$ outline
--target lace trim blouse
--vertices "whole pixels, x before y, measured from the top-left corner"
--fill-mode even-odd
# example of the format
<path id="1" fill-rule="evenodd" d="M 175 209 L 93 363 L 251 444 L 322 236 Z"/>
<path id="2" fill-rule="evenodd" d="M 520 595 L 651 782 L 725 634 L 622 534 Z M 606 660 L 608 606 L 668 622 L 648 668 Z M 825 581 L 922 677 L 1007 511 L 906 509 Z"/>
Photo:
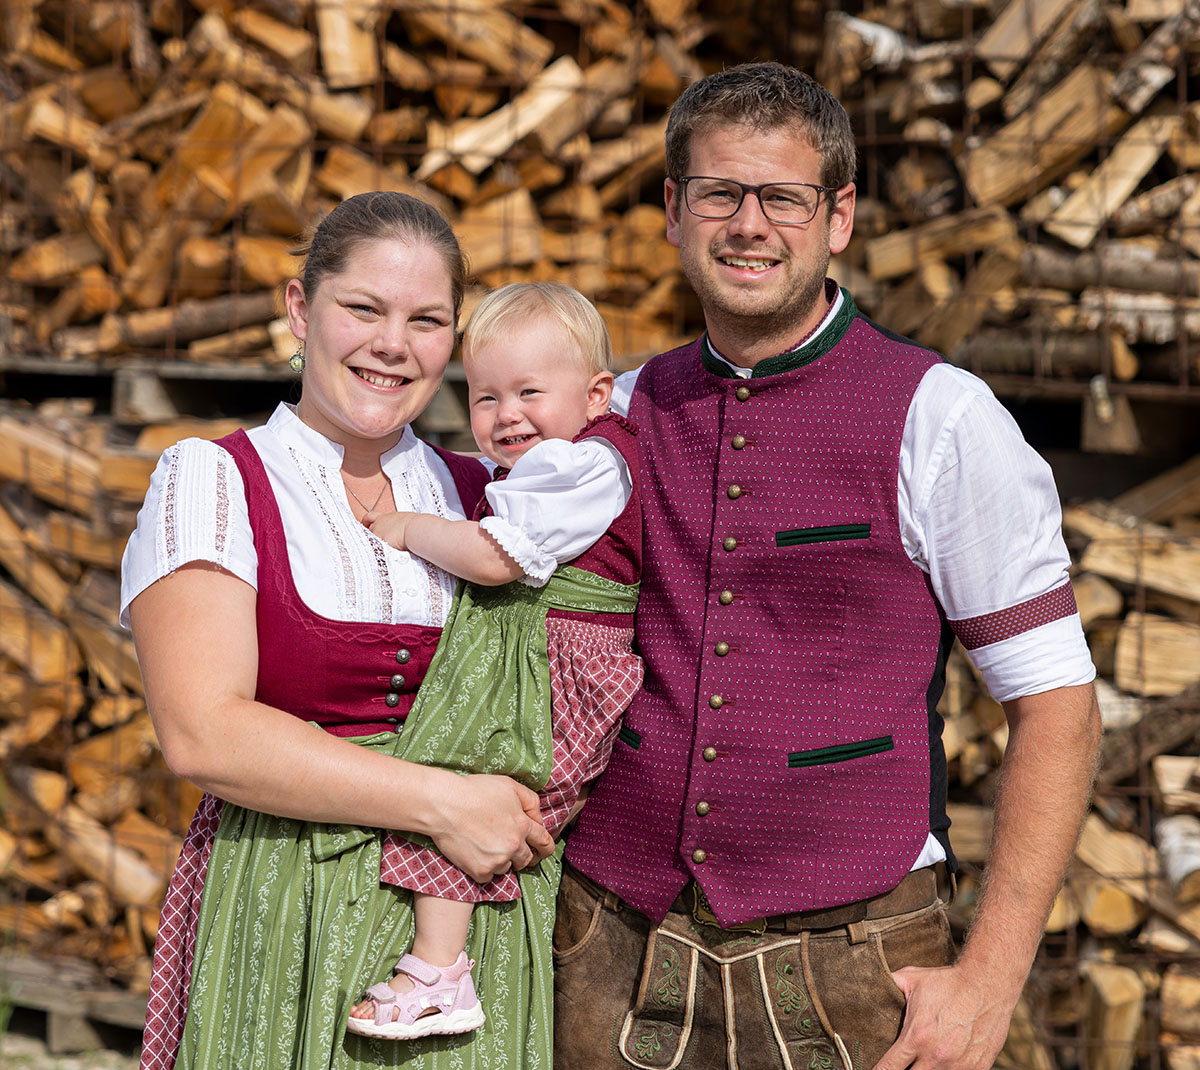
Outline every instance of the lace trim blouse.
<path id="1" fill-rule="evenodd" d="M 266 424 L 247 433 L 262 460 L 280 508 L 296 587 L 307 606 L 322 616 L 343 621 L 442 626 L 455 588 L 456 578 L 415 556 L 398 550 L 374 536 L 353 517 L 341 477 L 342 448 L 303 423 L 290 405 L 280 404 Z M 244 485 L 231 455 L 209 440 L 185 439 L 163 452 L 122 561 L 121 623 L 128 627 L 128 606 L 146 587 L 192 561 L 216 563 L 256 589 L 258 560 L 249 523 Z M 476 503 L 461 503 L 450 472 L 432 448 L 406 429 L 398 444 L 380 458 L 398 509 L 464 520 Z"/>

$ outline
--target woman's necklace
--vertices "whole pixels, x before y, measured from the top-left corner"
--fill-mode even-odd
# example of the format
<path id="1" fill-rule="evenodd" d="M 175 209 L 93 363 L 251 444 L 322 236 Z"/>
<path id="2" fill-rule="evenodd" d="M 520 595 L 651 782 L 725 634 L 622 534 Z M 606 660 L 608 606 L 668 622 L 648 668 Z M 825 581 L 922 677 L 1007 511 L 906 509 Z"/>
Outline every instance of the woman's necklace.
<path id="1" fill-rule="evenodd" d="M 388 482 L 386 478 L 377 497 L 372 505 L 368 507 L 349 485 L 346 481 L 343 473 L 343 484 L 352 497 L 357 501 L 367 514 L 371 513 L 380 502 L 388 486 Z"/>

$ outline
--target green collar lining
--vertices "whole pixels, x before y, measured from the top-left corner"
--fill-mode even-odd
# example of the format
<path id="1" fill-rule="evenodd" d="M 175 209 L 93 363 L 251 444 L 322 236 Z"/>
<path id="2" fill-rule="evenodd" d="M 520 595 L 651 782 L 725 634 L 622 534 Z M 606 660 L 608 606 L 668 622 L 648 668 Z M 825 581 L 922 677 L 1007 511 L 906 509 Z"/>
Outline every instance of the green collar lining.
<path id="1" fill-rule="evenodd" d="M 848 291 L 840 287 L 843 298 L 841 306 L 831 322 L 810 342 L 802 344 L 796 348 L 761 361 L 753 368 L 750 378 L 757 379 L 793 371 L 813 362 L 833 349 L 841 340 L 858 314 L 857 307 Z M 701 355 L 705 369 L 711 373 L 722 378 L 733 379 L 739 378 L 730 366 L 713 353 L 706 333 L 702 336 Z"/>

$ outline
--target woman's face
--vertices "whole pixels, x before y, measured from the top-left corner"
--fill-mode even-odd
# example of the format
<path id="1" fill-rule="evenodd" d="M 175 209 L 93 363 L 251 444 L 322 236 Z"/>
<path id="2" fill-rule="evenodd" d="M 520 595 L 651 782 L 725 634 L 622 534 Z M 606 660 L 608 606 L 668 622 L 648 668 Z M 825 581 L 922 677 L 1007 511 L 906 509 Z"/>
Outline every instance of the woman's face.
<path id="1" fill-rule="evenodd" d="M 438 388 L 455 344 L 455 320 L 450 276 L 439 253 L 431 245 L 380 239 L 360 244 L 351 251 L 344 271 L 321 278 L 314 294 L 306 294 L 300 280 L 291 280 L 284 295 L 292 332 L 306 344 L 302 397 L 296 411 L 303 421 L 331 440 L 349 448 L 365 446 L 380 454 L 396 444 L 407 425 L 426 408 Z"/>

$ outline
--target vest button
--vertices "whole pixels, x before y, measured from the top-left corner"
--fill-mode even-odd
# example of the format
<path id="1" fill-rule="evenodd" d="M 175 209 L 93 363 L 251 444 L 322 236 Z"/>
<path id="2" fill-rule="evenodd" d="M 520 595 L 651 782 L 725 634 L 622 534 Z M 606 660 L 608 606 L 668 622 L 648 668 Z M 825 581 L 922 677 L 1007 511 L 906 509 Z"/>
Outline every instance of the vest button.
<path id="1" fill-rule="evenodd" d="M 707 858 L 707 853 L 702 849 L 698 848 L 692 851 L 692 859 L 695 864 L 703 864 Z"/>
<path id="2" fill-rule="evenodd" d="M 717 756 L 717 752 L 716 748 L 712 746 L 708 746 L 703 749 L 702 754 L 703 759 L 708 762 L 716 761 Z"/>
<path id="3" fill-rule="evenodd" d="M 719 709 L 724 705 L 724 700 L 722 696 L 718 694 L 715 694 L 710 696 L 708 703 L 712 709 Z"/>
<path id="4" fill-rule="evenodd" d="M 389 680 L 390 686 L 394 691 L 397 691 L 404 687 L 405 682 L 405 678 L 402 674 L 396 673 Z"/>
<path id="5" fill-rule="evenodd" d="M 723 538 L 722 546 L 725 551 L 730 552 L 736 549 L 738 544 L 736 538 L 731 536 Z"/>
<path id="6" fill-rule="evenodd" d="M 738 401 L 744 402 L 750 399 L 751 395 L 751 391 L 749 387 L 743 385 L 738 387 L 735 392 L 735 395 Z"/>
<path id="7" fill-rule="evenodd" d="M 732 484 L 727 489 L 727 496 L 731 499 L 736 499 L 740 497 L 742 493 L 742 488 L 736 484 Z"/>
<path id="8" fill-rule="evenodd" d="M 735 434 L 731 441 L 732 448 L 736 450 L 740 450 L 744 448 L 746 444 L 746 440 L 744 436 L 740 434 Z"/>
<path id="9" fill-rule="evenodd" d="M 728 643 L 724 641 L 720 641 L 715 646 L 714 651 L 717 656 L 722 657 L 726 656 L 730 652 L 730 647 Z"/>
<path id="10" fill-rule="evenodd" d="M 718 600 L 721 605 L 727 606 L 731 604 L 734 599 L 734 593 L 730 590 L 722 590 L 718 596 Z"/>
<path id="11" fill-rule="evenodd" d="M 388 693 L 385 697 L 385 703 L 390 708 L 395 708 L 400 703 L 400 695 L 394 691 Z"/>
<path id="12" fill-rule="evenodd" d="M 699 816 L 706 816 L 710 811 L 710 804 L 706 801 L 701 801 L 696 804 L 695 811 Z"/>
<path id="13" fill-rule="evenodd" d="M 396 652 L 395 658 L 396 662 L 402 665 L 408 663 L 411 656 L 409 650 L 402 648 Z"/>

